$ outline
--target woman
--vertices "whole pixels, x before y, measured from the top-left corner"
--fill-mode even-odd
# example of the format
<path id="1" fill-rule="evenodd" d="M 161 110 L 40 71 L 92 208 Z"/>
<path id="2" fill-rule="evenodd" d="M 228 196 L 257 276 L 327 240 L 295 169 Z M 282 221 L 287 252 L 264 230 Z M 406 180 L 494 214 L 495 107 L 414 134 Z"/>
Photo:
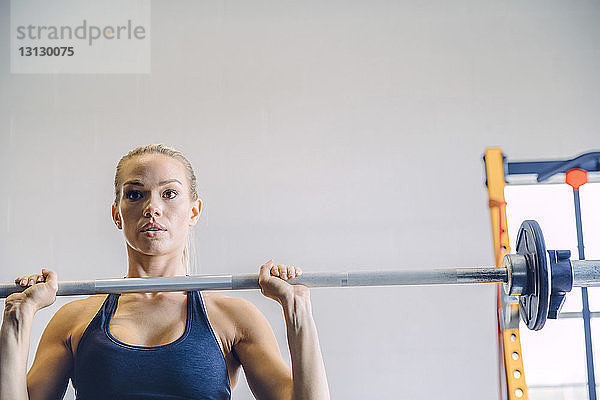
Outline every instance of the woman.
<path id="1" fill-rule="evenodd" d="M 257 399 L 329 399 L 329 392 L 307 286 L 287 284 L 286 280 L 301 273 L 299 268 L 274 263 L 271 259 L 260 267 L 259 280 L 264 295 L 278 301 L 283 308 L 292 363 L 291 372 L 282 359 L 272 330 L 264 316 L 250 302 L 210 292 L 187 292 L 135 293 L 116 295 L 97 295 L 68 303 L 58 310 L 44 331 L 31 370 L 26 374 L 30 334 L 34 313 L 55 301 L 58 280 L 56 272 L 42 268 L 42 273 L 19 278 L 15 281 L 28 289 L 11 295 L 6 299 L 3 323 L 0 332 L 0 400 L 41 399 L 63 398 L 69 378 L 73 383 L 78 399 L 229 399 L 242 365 L 251 389 Z M 188 160 L 179 152 L 161 145 L 149 145 L 135 149 L 120 160 L 115 177 L 115 199 L 112 209 L 113 222 L 124 233 L 128 257 L 128 277 L 152 277 L 182 275 L 186 273 L 187 253 L 185 247 L 189 231 L 198 221 L 202 204 L 198 198 L 195 174 Z"/>

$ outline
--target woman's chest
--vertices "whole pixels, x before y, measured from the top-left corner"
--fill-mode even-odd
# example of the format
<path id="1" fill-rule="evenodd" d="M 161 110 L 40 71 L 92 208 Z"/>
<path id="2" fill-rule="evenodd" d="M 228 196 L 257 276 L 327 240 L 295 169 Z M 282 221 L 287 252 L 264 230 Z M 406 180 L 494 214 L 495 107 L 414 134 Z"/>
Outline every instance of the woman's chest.
<path id="1" fill-rule="evenodd" d="M 174 342 L 184 334 L 190 310 L 186 298 L 180 299 L 170 299 L 164 302 L 133 302 L 123 296 L 118 302 L 113 314 L 108 321 L 108 332 L 117 340 L 127 344 L 142 346 L 158 346 Z M 236 361 L 233 355 L 233 345 L 235 341 L 235 331 L 232 323 L 215 303 L 209 293 L 202 295 L 204 307 L 196 308 L 196 311 L 203 313 L 197 317 L 205 318 L 212 336 L 213 333 L 223 355 L 226 359 L 230 367 L 234 368 Z M 89 303 L 85 312 L 81 313 L 71 332 L 70 339 L 71 347 L 75 355 L 79 343 L 94 316 L 99 312 L 106 296 L 96 296 L 88 299 Z"/>
<path id="2" fill-rule="evenodd" d="M 90 323 L 85 334 L 79 340 L 74 362 L 73 379 L 74 385 L 83 398 L 115 398 L 115 392 L 126 398 L 146 398 L 141 396 L 148 393 L 175 396 L 179 398 L 229 398 L 230 386 L 229 368 L 224 363 L 221 351 L 210 329 L 195 311 L 189 314 L 190 308 L 183 304 L 164 305 L 157 308 L 147 305 L 123 303 L 116 310 L 110 300 L 106 302 Z"/>
<path id="3" fill-rule="evenodd" d="M 188 308 L 185 301 L 170 300 L 156 302 L 124 301 L 118 305 L 109 323 L 109 333 L 118 340 L 127 344 L 150 347 L 163 345 L 174 342 L 184 334 L 188 320 Z"/>
<path id="4" fill-rule="evenodd" d="M 160 304 L 149 302 L 132 302 L 127 299 L 119 301 L 111 317 L 107 319 L 108 328 L 107 333 L 118 341 L 125 344 L 148 347 L 165 345 L 176 341 L 184 335 L 188 324 L 195 325 L 205 323 L 203 337 L 208 344 L 211 340 L 226 362 L 231 388 L 235 387 L 238 380 L 240 363 L 233 349 L 236 338 L 234 324 L 218 304 L 210 293 L 204 293 L 202 303 L 193 308 L 188 306 L 187 301 L 171 301 Z M 103 301 L 107 296 L 95 296 L 89 299 L 89 305 L 79 317 L 79 321 L 75 324 L 70 336 L 70 343 L 73 354 L 77 355 L 80 342 L 95 315 L 102 311 Z M 187 317 L 190 312 L 194 313 L 196 320 L 190 322 Z"/>

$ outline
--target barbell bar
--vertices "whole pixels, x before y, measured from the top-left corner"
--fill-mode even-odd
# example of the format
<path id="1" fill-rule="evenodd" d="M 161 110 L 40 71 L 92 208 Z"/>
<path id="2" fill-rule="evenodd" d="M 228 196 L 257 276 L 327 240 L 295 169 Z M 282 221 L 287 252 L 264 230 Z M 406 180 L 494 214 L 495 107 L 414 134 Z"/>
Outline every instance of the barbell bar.
<path id="1" fill-rule="evenodd" d="M 288 280 L 289 284 L 299 284 L 311 287 L 333 287 L 430 285 L 503 283 L 506 294 L 518 297 L 521 318 L 530 329 L 538 330 L 543 327 L 547 318 L 557 318 L 565 296 L 574 287 L 600 286 L 600 260 L 570 260 L 570 250 L 546 250 L 543 234 L 536 221 L 528 220 L 522 223 L 517 235 L 516 253 L 505 255 L 502 267 L 482 267 L 442 268 L 423 270 L 370 271 L 324 273 L 326 272 L 306 273 Z M 62 296 L 141 292 L 260 289 L 258 274 L 230 274 L 226 275 L 207 275 L 84 280 L 59 282 L 57 295 Z M 15 283 L 0 284 L 0 299 L 27 289 Z"/>
<path id="2" fill-rule="evenodd" d="M 384 271 L 341 272 L 325 273 L 304 273 L 300 276 L 287 280 L 291 284 L 299 284 L 311 287 L 340 287 L 363 286 L 456 284 L 506 282 L 508 274 L 506 268 L 494 268 L 466 268 L 418 270 Z M 210 275 L 105 279 L 74 281 L 61 281 L 57 292 L 59 296 L 117 293 L 173 291 L 206 290 L 229 290 L 260 289 L 258 274 L 234 274 L 232 275 Z M 1 284 L 0 288 L 1 298 L 25 289 L 15 284 Z"/>

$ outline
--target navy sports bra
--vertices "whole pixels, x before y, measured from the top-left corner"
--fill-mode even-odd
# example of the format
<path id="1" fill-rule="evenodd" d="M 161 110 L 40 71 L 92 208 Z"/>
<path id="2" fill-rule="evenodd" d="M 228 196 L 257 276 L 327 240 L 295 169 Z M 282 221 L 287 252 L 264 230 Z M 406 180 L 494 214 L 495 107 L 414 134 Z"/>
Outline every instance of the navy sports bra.
<path id="1" fill-rule="evenodd" d="M 230 399 L 231 392 L 226 363 L 215 335 L 209 323 L 203 301 L 198 291 L 187 292 L 187 316 L 185 330 L 182 336 L 173 342 L 164 345 L 148 347 L 126 344 L 113 337 L 109 330 L 110 321 L 117 307 L 119 294 L 110 294 L 84 332 L 77 347 L 72 380 L 77 400 L 123 400 L 152 399 L 171 400 L 190 399 L 215 400 Z"/>

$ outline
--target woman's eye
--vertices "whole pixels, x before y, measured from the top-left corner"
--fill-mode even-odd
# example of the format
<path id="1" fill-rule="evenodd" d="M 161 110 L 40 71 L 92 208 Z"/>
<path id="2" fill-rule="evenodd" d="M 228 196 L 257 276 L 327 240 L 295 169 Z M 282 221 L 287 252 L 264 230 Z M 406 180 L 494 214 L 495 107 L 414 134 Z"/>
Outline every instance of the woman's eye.
<path id="1" fill-rule="evenodd" d="M 169 199 L 172 199 L 176 197 L 178 193 L 174 190 L 171 189 L 164 191 L 163 196 L 164 196 Z"/>
<path id="2" fill-rule="evenodd" d="M 140 198 L 141 197 L 141 193 L 138 191 L 127 191 L 125 194 L 125 198 L 129 199 L 130 200 L 136 200 Z"/>

